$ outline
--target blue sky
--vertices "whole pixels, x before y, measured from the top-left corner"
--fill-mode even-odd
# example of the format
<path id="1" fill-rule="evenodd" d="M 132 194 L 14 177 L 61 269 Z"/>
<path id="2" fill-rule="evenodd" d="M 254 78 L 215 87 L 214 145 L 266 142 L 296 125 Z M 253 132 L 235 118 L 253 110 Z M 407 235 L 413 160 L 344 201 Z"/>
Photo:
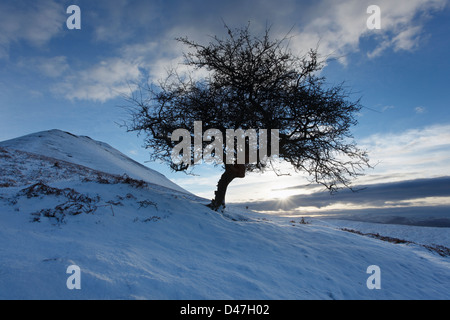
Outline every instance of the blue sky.
<path id="1" fill-rule="evenodd" d="M 131 93 L 129 83 L 147 78 L 156 80 L 164 77 L 166 68 L 173 66 L 181 68 L 183 47 L 173 38 L 186 36 L 199 42 L 209 41 L 209 35 L 224 35 L 223 20 L 232 27 L 243 27 L 250 21 L 254 33 L 260 32 L 271 23 L 273 37 L 280 37 L 292 28 L 291 48 L 300 54 L 319 43 L 321 53 L 339 58 L 329 62 L 323 73 L 331 83 L 345 82 L 365 107 L 358 116 L 359 124 L 352 130 L 356 139 L 368 152 L 377 167 L 356 183 L 370 184 L 449 176 L 450 145 L 449 86 L 450 63 L 448 57 L 450 50 L 450 9 L 447 0 L 358 1 L 354 0 L 334 1 L 329 0 L 313 1 L 280 0 L 276 1 L 140 1 L 136 0 L 58 1 L 51 0 L 17 1 L 1 0 L 0 9 L 0 141 L 39 131 L 56 128 L 106 142 L 143 164 L 148 157 L 148 151 L 142 149 L 143 139 L 117 125 L 128 117 L 120 106 L 125 103 L 120 94 Z M 293 188 L 306 183 L 302 175 L 278 178 L 268 173 L 264 175 L 254 175 L 232 183 L 228 196 L 230 201 L 261 200 L 276 195 L 300 194 L 310 189 Z M 184 187 L 202 196 L 211 198 L 221 172 L 208 165 L 196 168 L 197 177 L 171 173 L 165 166 L 153 163 L 145 164 L 156 169 Z M 81 30 L 68 30 L 66 8 L 73 3 L 81 8 Z M 367 7 L 374 4 L 381 8 L 381 30 L 367 29 Z M 291 191 L 276 191 L 289 187 Z"/>

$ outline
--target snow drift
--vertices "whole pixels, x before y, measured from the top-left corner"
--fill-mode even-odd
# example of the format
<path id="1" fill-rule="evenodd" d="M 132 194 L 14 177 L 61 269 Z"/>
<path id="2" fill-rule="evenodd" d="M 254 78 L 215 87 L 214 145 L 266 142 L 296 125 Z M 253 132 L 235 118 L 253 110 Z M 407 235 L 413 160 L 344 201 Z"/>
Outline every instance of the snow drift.
<path id="1" fill-rule="evenodd" d="M 91 139 L 53 130 L 0 143 L 0 299 L 450 299 L 450 259 L 415 243 L 396 244 L 340 230 L 347 225 L 343 222 L 314 219 L 302 220 L 270 216 L 244 209 L 230 208 L 223 214 L 212 211 L 205 206 L 206 201 L 187 192 L 158 173 L 137 164 L 109 146 Z M 381 272 L 381 289 L 368 289 L 368 266 L 377 265 Z M 81 288 L 70 290 L 67 285 L 68 266 L 79 266 Z M 423 228 L 429 233 L 440 232 L 439 239 L 448 239 L 448 228 Z"/>

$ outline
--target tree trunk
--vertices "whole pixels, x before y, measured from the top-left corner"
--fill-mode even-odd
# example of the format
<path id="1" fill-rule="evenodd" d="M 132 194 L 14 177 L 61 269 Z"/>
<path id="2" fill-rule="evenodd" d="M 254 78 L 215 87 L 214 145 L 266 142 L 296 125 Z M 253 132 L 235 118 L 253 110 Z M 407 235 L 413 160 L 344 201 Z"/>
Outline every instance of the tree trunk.
<path id="1" fill-rule="evenodd" d="M 225 208 L 225 197 L 228 185 L 236 178 L 245 178 L 245 164 L 225 164 L 225 171 L 222 175 L 218 183 L 217 187 L 217 191 L 215 191 L 215 197 L 208 206 L 213 210 L 218 211 L 220 207 Z"/>

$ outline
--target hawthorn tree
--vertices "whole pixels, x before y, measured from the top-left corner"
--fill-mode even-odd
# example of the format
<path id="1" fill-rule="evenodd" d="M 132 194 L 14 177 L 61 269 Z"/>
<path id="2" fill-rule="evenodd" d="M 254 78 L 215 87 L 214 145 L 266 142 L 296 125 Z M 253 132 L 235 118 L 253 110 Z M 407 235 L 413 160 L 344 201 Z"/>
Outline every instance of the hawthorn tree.
<path id="1" fill-rule="evenodd" d="M 329 85 L 319 73 L 323 69 L 325 61 L 320 60 L 316 49 L 311 49 L 304 55 L 296 55 L 289 48 L 289 40 L 286 36 L 280 40 L 271 40 L 269 28 L 260 36 L 252 36 L 249 27 L 234 29 L 225 26 L 228 35 L 224 38 L 215 37 L 207 44 L 200 44 L 185 38 L 176 39 L 189 48 L 188 53 L 184 53 L 185 64 L 196 70 L 205 71 L 201 77 L 185 74 L 181 75 L 174 71 L 158 83 L 141 86 L 141 90 L 128 97 L 132 117 L 127 126 L 127 131 L 135 131 L 145 135 L 145 147 L 151 149 L 151 160 L 164 160 L 174 171 L 188 171 L 195 161 L 174 162 L 172 152 L 178 141 L 171 138 L 176 129 L 185 129 L 192 133 L 192 142 L 194 138 L 193 128 L 196 121 L 202 121 L 203 130 L 217 129 L 224 133 L 229 129 L 278 129 L 278 159 L 288 163 L 297 171 L 307 172 L 313 182 L 321 184 L 332 192 L 344 187 L 351 188 L 351 180 L 362 173 L 364 167 L 370 167 L 367 154 L 356 145 L 349 129 L 358 123 L 355 116 L 361 108 L 360 101 L 350 101 L 350 94 L 343 85 Z M 248 171 L 278 170 L 272 165 L 273 158 L 266 159 L 259 156 L 250 163 L 248 155 L 249 149 L 262 147 L 260 143 L 250 145 L 247 140 L 246 159 L 244 163 L 223 163 L 224 171 L 218 183 L 214 198 L 209 205 L 214 210 L 224 207 L 227 187 L 236 178 L 243 178 Z M 266 152 L 271 155 L 272 135 L 267 134 Z M 224 146 L 221 150 L 215 149 L 213 153 L 237 153 Z M 188 155 L 194 160 L 198 149 Z M 200 148 L 209 144 L 203 141 Z"/>

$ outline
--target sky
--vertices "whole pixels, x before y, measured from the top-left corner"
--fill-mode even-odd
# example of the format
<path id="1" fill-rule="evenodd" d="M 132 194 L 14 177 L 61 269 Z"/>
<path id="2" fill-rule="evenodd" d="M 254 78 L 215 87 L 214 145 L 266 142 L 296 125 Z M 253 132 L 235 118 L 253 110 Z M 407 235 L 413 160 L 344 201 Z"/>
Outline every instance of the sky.
<path id="1" fill-rule="evenodd" d="M 359 124 L 351 129 L 358 145 L 367 150 L 374 168 L 366 171 L 366 175 L 355 181 L 355 185 L 372 186 L 376 190 L 389 184 L 408 182 L 415 186 L 417 181 L 449 176 L 450 145 L 449 86 L 450 62 L 450 6 L 447 0 L 388 0 L 370 1 L 352 0 L 334 1 L 330 0 L 308 1 L 283 0 L 239 1 L 182 1 L 98 0 L 94 1 L 16 0 L 1 0 L 0 8 L 0 141 L 39 131 L 59 129 L 105 142 L 137 161 L 159 171 L 189 191 L 211 199 L 222 171 L 206 164 L 195 169 L 195 176 L 171 172 L 165 165 L 147 162 L 149 151 L 143 148 L 143 137 L 126 131 L 122 124 L 129 119 L 124 96 L 133 93 L 134 83 L 146 80 L 154 82 L 164 78 L 169 67 L 183 68 L 182 52 L 187 49 L 174 39 L 185 36 L 200 43 L 208 43 L 213 35 L 225 36 L 224 22 L 232 28 L 245 27 L 249 22 L 253 33 L 261 32 L 270 24 L 273 38 L 280 38 L 289 32 L 292 37 L 290 44 L 292 50 L 300 55 L 319 45 L 320 54 L 332 57 L 321 73 L 331 83 L 346 83 L 354 98 L 360 98 L 364 107 L 357 116 Z M 272 173 L 252 174 L 243 179 L 232 181 L 226 199 L 231 202 L 252 202 L 259 208 L 283 201 L 283 210 L 290 213 L 348 208 L 366 208 L 368 202 L 344 195 L 345 201 L 330 197 L 331 203 L 326 205 L 315 203 L 311 200 L 323 197 L 323 190 L 309 184 L 304 176 L 282 166 L 283 172 L 290 175 L 277 176 Z M 430 206 L 448 209 L 450 195 L 421 193 L 419 188 L 391 201 L 389 206 Z M 66 10 L 71 4 L 80 7 L 80 29 L 70 29 L 67 24 L 73 13 Z M 367 8 L 375 4 L 380 10 L 380 29 L 369 28 L 374 13 Z M 370 202 L 371 206 L 386 206 L 386 204 Z"/>

